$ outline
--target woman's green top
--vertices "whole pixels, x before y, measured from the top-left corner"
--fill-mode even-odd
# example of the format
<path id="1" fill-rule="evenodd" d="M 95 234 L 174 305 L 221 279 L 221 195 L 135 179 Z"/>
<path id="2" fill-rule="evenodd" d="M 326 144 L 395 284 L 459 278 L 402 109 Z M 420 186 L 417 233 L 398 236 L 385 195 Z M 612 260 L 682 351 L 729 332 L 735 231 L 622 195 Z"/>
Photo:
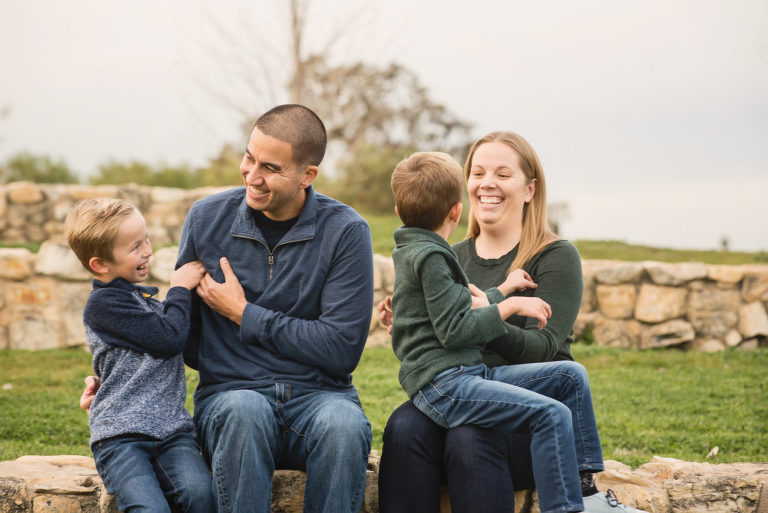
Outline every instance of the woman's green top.
<path id="1" fill-rule="evenodd" d="M 552 315 L 547 324 L 542 330 L 537 330 L 537 319 L 513 315 L 506 320 L 506 334 L 491 341 L 484 352 L 484 362 L 490 366 L 558 360 L 573 360 L 570 349 L 574 324 L 580 307 L 583 291 L 583 280 L 580 257 L 575 247 L 569 241 L 559 240 L 549 245 L 524 265 L 523 269 L 530 274 L 538 288 L 515 293 L 511 295 L 539 297 L 551 306 Z M 497 303 L 505 298 L 496 287 L 504 281 L 508 270 L 517 253 L 517 246 L 508 253 L 497 259 L 483 259 L 476 254 L 474 238 L 469 238 L 453 245 L 460 264 L 470 282 L 486 292 L 491 303 Z"/>

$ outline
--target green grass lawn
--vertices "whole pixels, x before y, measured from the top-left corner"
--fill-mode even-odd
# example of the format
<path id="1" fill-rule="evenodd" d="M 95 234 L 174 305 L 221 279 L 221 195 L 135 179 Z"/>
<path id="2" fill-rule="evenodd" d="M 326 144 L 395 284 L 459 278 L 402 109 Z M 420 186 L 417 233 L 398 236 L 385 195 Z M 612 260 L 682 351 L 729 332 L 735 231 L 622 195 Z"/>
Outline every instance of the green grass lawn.
<path id="1" fill-rule="evenodd" d="M 593 397 L 606 459 L 614 459 L 636 467 L 655 455 L 716 463 L 744 461 L 768 462 L 768 348 L 749 352 L 734 350 L 713 354 L 664 350 L 639 352 L 575 344 L 573 353 L 589 369 L 593 390 Z M 0 350 L 0 460 L 14 459 L 25 454 L 89 454 L 87 415 L 77 407 L 83 379 L 90 372 L 90 355 L 80 349 L 33 351 Z M 365 351 L 355 377 L 363 405 L 373 427 L 373 447 L 380 450 L 383 429 L 390 412 L 406 398 L 397 382 L 398 363 L 389 348 L 372 348 Z M 191 394 L 197 383 L 197 373 L 187 370 L 189 393 L 187 406 L 191 409 Z M 720 450 L 717 456 L 706 460 L 706 455 L 716 445 Z"/>

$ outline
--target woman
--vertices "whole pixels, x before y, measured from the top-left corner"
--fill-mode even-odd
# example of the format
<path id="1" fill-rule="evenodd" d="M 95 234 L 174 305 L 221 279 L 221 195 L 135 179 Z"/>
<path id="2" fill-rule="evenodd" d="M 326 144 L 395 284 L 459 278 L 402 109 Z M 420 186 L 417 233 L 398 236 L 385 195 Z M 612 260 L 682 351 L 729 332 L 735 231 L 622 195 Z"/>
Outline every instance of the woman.
<path id="1" fill-rule="evenodd" d="M 552 315 L 544 329 L 539 330 L 536 319 L 516 316 L 507 319 L 507 334 L 487 345 L 485 363 L 490 366 L 573 359 L 570 350 L 572 329 L 579 309 L 583 288 L 580 258 L 573 245 L 557 237 L 547 226 L 545 180 L 538 157 L 528 142 L 517 134 L 506 132 L 493 132 L 474 142 L 464 167 L 471 208 L 468 237 L 453 247 L 470 281 L 484 291 L 503 282 L 509 271 L 523 267 L 539 286 L 514 294 L 539 297 L 551 305 Z M 379 481 L 382 513 L 439 512 L 441 482 L 447 481 L 453 512 L 514 512 L 514 489 L 533 488 L 529 435 L 506 436 L 501 433 L 472 426 L 463 426 L 447 431 L 434 424 L 408 401 L 395 410 L 386 425 Z M 580 472 L 586 507 L 590 511 L 601 511 L 602 504 L 612 512 L 630 511 L 606 494 L 597 494 L 591 474 L 602 469 L 602 457 L 598 454 L 599 463 Z M 386 325 L 391 325 L 391 310 L 388 297 L 379 307 L 381 318 Z"/>

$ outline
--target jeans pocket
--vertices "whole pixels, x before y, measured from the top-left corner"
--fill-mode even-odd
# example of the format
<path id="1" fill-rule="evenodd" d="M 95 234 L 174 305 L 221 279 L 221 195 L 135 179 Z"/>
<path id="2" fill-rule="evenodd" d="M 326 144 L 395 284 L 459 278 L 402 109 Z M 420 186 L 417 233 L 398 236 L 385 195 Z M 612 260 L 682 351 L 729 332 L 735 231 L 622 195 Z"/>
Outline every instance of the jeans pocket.
<path id="1" fill-rule="evenodd" d="M 460 365 L 445 370 L 436 375 L 432 380 L 431 383 L 434 386 L 438 386 L 439 384 L 452 379 L 464 373 L 465 369 L 464 365 Z"/>
<path id="2" fill-rule="evenodd" d="M 448 429 L 448 425 L 442 413 L 429 402 L 421 391 L 413 397 L 412 401 L 414 405 L 418 409 L 434 422 L 440 426 Z"/>

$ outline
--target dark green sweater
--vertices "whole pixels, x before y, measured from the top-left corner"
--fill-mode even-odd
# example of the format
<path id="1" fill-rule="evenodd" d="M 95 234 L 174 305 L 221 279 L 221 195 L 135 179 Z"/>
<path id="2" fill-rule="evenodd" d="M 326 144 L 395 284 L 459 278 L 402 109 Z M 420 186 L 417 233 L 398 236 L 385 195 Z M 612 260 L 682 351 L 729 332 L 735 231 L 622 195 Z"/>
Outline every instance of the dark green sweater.
<path id="1" fill-rule="evenodd" d="M 573 327 L 580 306 L 583 290 L 583 281 L 580 257 L 575 247 L 567 241 L 559 240 L 549 245 L 523 267 L 537 284 L 537 288 L 511 295 L 539 297 L 551 305 L 552 315 L 544 329 L 538 331 L 536 319 L 514 315 L 505 320 L 506 334 L 491 341 L 484 352 L 484 362 L 490 366 L 558 360 L 573 360 L 570 350 Z M 453 245 L 461 267 L 468 277 L 469 281 L 485 291 L 492 304 L 504 299 L 496 287 L 504 281 L 509 267 L 517 253 L 517 247 L 499 259 L 483 259 L 477 256 L 475 249 L 475 240 L 470 238 Z"/>
<path id="2" fill-rule="evenodd" d="M 489 341 L 505 336 L 507 329 L 495 305 L 472 310 L 467 278 L 448 243 L 436 233 L 419 228 L 401 227 L 394 232 L 396 247 L 392 253 L 395 269 L 395 276 L 393 300 L 394 320 L 392 331 L 392 343 L 395 354 L 402 362 L 399 374 L 400 384 L 411 398 L 436 375 L 444 370 L 460 365 L 471 366 L 483 362 L 483 349 Z"/>

